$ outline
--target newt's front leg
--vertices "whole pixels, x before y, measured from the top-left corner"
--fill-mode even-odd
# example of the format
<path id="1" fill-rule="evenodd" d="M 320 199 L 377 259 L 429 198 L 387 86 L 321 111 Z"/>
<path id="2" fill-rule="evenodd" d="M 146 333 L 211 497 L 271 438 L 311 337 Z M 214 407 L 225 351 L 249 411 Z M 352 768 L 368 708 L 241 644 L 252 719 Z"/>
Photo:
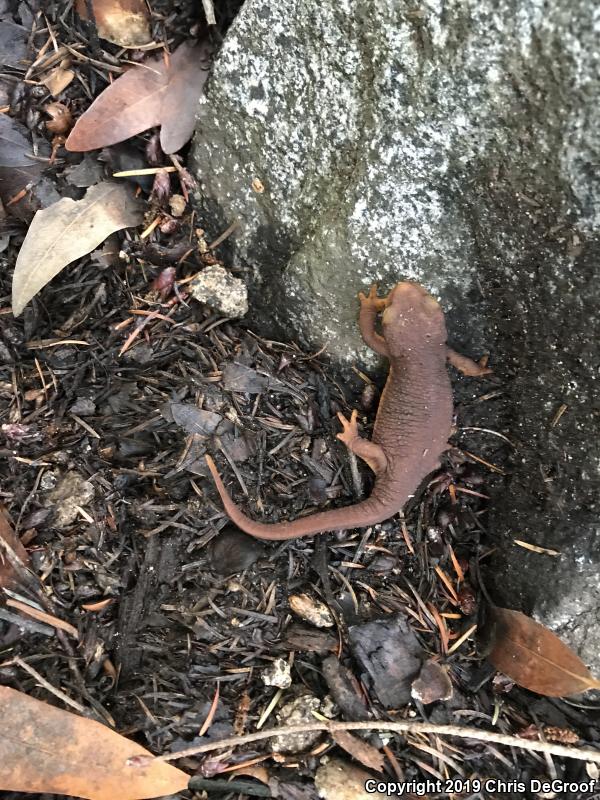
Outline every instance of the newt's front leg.
<path id="1" fill-rule="evenodd" d="M 464 375 L 468 377 L 481 377 L 486 375 L 493 374 L 493 370 L 487 366 L 487 359 L 482 359 L 479 363 L 474 360 L 455 351 L 448 346 L 446 348 L 447 358 L 450 364 L 458 370 Z"/>
<path id="2" fill-rule="evenodd" d="M 385 299 L 377 297 L 377 288 L 375 284 L 370 287 L 369 295 L 365 296 L 361 291 L 358 295 L 361 306 L 359 316 L 359 326 L 363 339 L 368 346 L 376 352 L 386 357 L 389 355 L 387 346 L 384 337 L 375 331 L 375 322 L 378 314 L 385 309 L 386 303 Z"/>
<path id="3" fill-rule="evenodd" d="M 341 412 L 337 415 L 344 429 L 343 432 L 337 434 L 337 438 L 341 440 L 351 451 L 364 460 L 377 476 L 387 468 L 387 459 L 383 450 L 380 446 L 369 440 L 360 437 L 358 431 L 357 420 L 358 412 L 354 409 L 349 422 Z"/>

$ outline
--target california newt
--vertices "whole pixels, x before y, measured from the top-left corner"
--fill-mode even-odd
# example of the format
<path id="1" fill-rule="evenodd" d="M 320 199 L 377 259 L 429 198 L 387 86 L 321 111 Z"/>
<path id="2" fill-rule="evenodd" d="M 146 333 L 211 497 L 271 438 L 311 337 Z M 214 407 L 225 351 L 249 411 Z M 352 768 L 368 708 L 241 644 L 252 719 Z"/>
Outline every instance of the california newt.
<path id="1" fill-rule="evenodd" d="M 365 343 L 379 354 L 389 359 L 389 374 L 380 402 L 371 441 L 360 437 L 357 425 L 357 410 L 353 411 L 350 420 L 338 413 L 343 429 L 337 436 L 348 448 L 365 461 L 377 477 L 370 496 L 358 504 L 315 513 L 297 520 L 266 524 L 255 521 L 246 516 L 233 501 L 223 483 L 211 457 L 207 455 L 206 460 L 226 511 L 233 522 L 247 533 L 260 539 L 283 540 L 330 531 L 372 525 L 391 517 L 402 508 L 428 474 L 439 468 L 441 455 L 447 448 L 452 425 L 453 401 L 451 385 L 446 365 L 447 360 L 470 374 L 485 374 L 489 371 L 446 347 L 446 326 L 443 312 L 437 301 L 420 285 L 408 281 L 397 284 L 385 299 L 377 297 L 376 287 L 372 286 L 368 296 L 360 293 L 359 327 Z M 377 315 L 382 312 L 382 335 L 375 330 Z"/>

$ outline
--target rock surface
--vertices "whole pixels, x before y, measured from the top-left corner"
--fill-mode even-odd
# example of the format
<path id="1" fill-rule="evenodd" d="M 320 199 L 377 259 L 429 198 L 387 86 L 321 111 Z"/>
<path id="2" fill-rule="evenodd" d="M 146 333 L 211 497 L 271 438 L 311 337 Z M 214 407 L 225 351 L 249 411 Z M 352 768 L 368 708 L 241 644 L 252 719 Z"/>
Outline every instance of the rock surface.
<path id="1" fill-rule="evenodd" d="M 600 671 L 599 507 L 600 462 L 598 352 L 600 225 L 600 8 L 591 0 L 533 2 L 473 0 L 448 6 L 435 0 L 418 8 L 407 0 L 282 1 L 274 6 L 247 0 L 227 37 L 201 105 L 194 154 L 206 224 L 216 218 L 215 236 L 236 218 L 242 224 L 226 243 L 230 257 L 247 270 L 253 322 L 317 348 L 328 342 L 328 352 L 341 361 L 368 357 L 356 333 L 356 292 L 376 279 L 385 289 L 401 278 L 416 278 L 444 300 L 451 343 L 476 357 L 489 348 L 503 395 L 476 406 L 477 424 L 503 433 L 515 443 L 506 484 L 493 500 L 488 541 L 498 550 L 487 580 L 497 602 L 535 615 L 575 646 L 584 660 Z M 513 544 L 515 538 L 562 552 L 560 558 L 536 553 Z"/>

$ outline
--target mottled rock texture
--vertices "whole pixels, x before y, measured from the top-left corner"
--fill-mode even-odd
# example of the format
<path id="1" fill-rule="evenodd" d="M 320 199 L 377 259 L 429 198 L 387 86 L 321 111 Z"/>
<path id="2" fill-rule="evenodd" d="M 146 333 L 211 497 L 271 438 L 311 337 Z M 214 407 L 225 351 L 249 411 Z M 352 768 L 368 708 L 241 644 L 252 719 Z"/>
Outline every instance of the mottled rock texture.
<path id="1" fill-rule="evenodd" d="M 502 385 L 499 397 L 471 406 L 471 420 L 507 435 L 517 446 L 510 456 L 508 479 L 492 502 L 488 542 L 499 548 L 487 578 L 497 600 L 550 624 L 600 671 L 600 527 L 598 501 L 600 477 L 598 348 L 600 229 L 600 9 L 593 0 L 473 0 L 416 4 L 402 0 L 286 0 L 271 4 L 247 0 L 226 38 L 201 106 L 194 152 L 205 224 L 226 227 L 237 217 L 242 225 L 228 241 L 228 257 L 248 271 L 253 323 L 316 347 L 324 345 L 340 362 L 356 359 L 369 363 L 356 333 L 356 292 L 376 279 L 385 289 L 401 278 L 416 278 L 444 300 L 451 342 L 474 356 L 488 349 Z M 468 449 L 488 447 L 488 457 L 506 460 L 501 439 L 474 433 Z M 514 537 L 562 552 L 560 557 L 540 555 L 512 545 Z"/>

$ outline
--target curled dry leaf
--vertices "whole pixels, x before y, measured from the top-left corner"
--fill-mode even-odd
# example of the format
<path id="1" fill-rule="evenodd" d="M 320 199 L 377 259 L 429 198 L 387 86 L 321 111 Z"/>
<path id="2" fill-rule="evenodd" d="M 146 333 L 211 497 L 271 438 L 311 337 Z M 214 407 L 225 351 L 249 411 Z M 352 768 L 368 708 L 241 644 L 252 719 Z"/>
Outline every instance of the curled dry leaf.
<path id="1" fill-rule="evenodd" d="M 44 703 L 8 687 L 0 687 L 0 712 L 3 734 L 0 738 L 0 790 L 6 791 L 62 794 L 95 800 L 139 800 L 172 794 L 186 789 L 189 779 L 187 774 L 167 763 L 154 760 L 151 753 L 100 723 L 74 714 Z"/>
<path id="2" fill-rule="evenodd" d="M 46 123 L 46 127 L 51 133 L 59 135 L 64 134 L 73 126 L 73 120 L 69 108 L 62 103 L 56 101 L 47 104 L 43 110 L 52 118 Z"/>
<path id="3" fill-rule="evenodd" d="M 594 678 L 578 656 L 549 629 L 522 613 L 509 609 L 494 607 L 490 612 L 490 618 L 494 627 L 492 648 L 488 656 L 490 663 L 520 686 L 543 695 L 557 697 L 580 693 L 590 689 L 600 688 L 600 681 Z"/>
<path id="4" fill-rule="evenodd" d="M 138 47 L 151 42 L 150 29 L 150 17 L 148 7 L 145 0 L 92 0 L 91 5 L 96 25 L 98 36 L 106 40 L 123 47 Z M 86 0 L 77 0 L 76 5 L 77 12 L 82 19 L 89 20 Z"/>
<path id="5" fill-rule="evenodd" d="M 35 295 L 42 288 L 68 264 L 92 251 L 115 231 L 140 224 L 143 217 L 141 205 L 136 201 L 128 187 L 114 182 L 103 182 L 90 188 L 83 199 L 75 201 L 70 198 L 64 198 L 35 214 L 18 256 L 13 278 L 12 295 L 13 314 L 17 316 Z"/>
<path id="6" fill-rule="evenodd" d="M 164 153 L 175 153 L 190 139 L 194 129 L 196 109 L 208 72 L 209 45 L 205 43 L 195 46 L 184 42 L 172 55 L 148 59 L 144 64 L 133 67 L 102 92 L 77 122 L 66 142 L 66 150 L 85 151 L 105 147 L 125 140 L 154 126 L 161 125 L 160 143 Z"/>

